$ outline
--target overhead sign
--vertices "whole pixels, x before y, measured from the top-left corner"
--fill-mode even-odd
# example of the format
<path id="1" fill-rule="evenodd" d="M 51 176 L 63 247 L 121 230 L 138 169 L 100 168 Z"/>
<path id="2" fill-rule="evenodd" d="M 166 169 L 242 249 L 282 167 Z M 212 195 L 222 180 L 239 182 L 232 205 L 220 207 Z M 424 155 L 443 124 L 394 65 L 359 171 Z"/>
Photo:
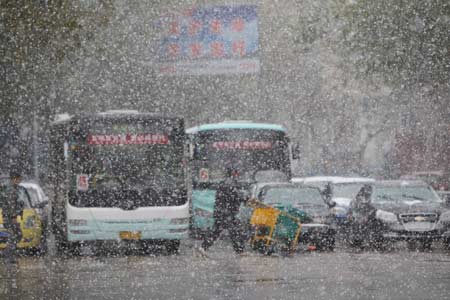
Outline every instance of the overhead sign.
<path id="1" fill-rule="evenodd" d="M 244 73 L 255 73 L 259 71 L 258 47 L 258 30 L 257 7 L 253 5 L 236 5 L 234 6 L 209 6 L 190 9 L 179 15 L 172 14 L 162 17 L 157 23 L 161 33 L 161 39 L 158 53 L 159 71 L 164 74 L 171 75 L 190 75 Z"/>

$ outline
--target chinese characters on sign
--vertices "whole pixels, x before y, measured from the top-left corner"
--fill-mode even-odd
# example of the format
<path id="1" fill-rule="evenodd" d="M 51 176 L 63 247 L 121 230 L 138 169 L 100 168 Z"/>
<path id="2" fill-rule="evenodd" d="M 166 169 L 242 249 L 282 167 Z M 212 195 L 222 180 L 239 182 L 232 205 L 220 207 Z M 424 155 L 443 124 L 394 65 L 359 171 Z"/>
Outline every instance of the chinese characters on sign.
<path id="1" fill-rule="evenodd" d="M 219 74 L 230 73 L 255 73 L 259 71 L 258 47 L 258 30 L 257 9 L 256 5 L 237 5 L 235 6 L 211 6 L 191 9 L 180 15 L 171 15 L 163 18 L 158 22 L 162 35 L 161 41 L 158 52 L 159 71 L 166 74 L 183 75 Z"/>
<path id="2" fill-rule="evenodd" d="M 169 144 L 169 139 L 167 135 L 159 134 L 125 134 L 111 135 L 107 135 L 101 134 L 103 135 L 90 135 L 88 138 L 88 144 L 93 145 L 150 145 L 148 144 L 155 145 L 164 145 Z"/>
<path id="3" fill-rule="evenodd" d="M 219 150 L 268 150 L 272 148 L 272 143 L 267 141 L 217 141 L 219 142 L 214 142 L 212 145 L 214 149 Z"/>

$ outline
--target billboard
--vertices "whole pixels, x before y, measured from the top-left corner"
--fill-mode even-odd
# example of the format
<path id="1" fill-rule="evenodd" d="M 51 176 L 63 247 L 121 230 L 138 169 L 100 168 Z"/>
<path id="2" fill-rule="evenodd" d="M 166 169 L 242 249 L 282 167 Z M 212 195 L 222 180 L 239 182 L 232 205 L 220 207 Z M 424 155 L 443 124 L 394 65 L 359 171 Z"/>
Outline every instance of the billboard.
<path id="1" fill-rule="evenodd" d="M 181 14 L 164 16 L 157 22 L 161 35 L 157 56 L 157 60 L 159 72 L 168 75 L 193 75 L 214 74 L 259 73 L 258 45 L 258 28 L 257 5 L 233 5 L 231 6 L 215 6 L 197 7 L 187 10 Z"/>

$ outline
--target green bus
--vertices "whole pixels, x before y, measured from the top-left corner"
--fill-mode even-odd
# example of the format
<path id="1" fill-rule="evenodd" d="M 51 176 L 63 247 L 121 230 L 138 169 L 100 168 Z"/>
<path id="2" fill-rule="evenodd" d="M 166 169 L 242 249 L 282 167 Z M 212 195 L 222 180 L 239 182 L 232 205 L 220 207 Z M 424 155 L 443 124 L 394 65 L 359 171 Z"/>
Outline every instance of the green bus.
<path id="1" fill-rule="evenodd" d="M 193 233 L 202 233 L 211 229 L 214 223 L 213 215 L 215 203 L 216 188 L 225 178 L 226 170 L 230 167 L 239 171 L 238 180 L 241 184 L 243 193 L 247 192 L 251 184 L 257 181 L 287 181 L 291 179 L 291 169 L 292 153 L 290 141 L 286 130 L 283 126 L 275 124 L 256 123 L 249 121 L 228 121 L 220 123 L 206 124 L 190 128 L 186 130 L 190 147 L 190 157 L 189 170 L 191 186 L 191 229 Z"/>

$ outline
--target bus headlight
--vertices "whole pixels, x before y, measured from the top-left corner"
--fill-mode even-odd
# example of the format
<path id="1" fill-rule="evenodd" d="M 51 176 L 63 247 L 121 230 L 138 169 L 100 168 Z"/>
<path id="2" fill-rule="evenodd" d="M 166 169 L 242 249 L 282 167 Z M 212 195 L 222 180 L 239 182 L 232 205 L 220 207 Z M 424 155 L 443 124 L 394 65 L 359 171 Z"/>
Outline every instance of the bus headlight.
<path id="1" fill-rule="evenodd" d="M 171 219 L 170 223 L 173 224 L 179 225 L 183 225 L 189 223 L 189 218 L 177 218 L 175 219 Z"/>
<path id="2" fill-rule="evenodd" d="M 86 226 L 87 224 L 87 220 L 81 219 L 69 219 L 68 222 L 69 225 L 72 226 Z"/>

